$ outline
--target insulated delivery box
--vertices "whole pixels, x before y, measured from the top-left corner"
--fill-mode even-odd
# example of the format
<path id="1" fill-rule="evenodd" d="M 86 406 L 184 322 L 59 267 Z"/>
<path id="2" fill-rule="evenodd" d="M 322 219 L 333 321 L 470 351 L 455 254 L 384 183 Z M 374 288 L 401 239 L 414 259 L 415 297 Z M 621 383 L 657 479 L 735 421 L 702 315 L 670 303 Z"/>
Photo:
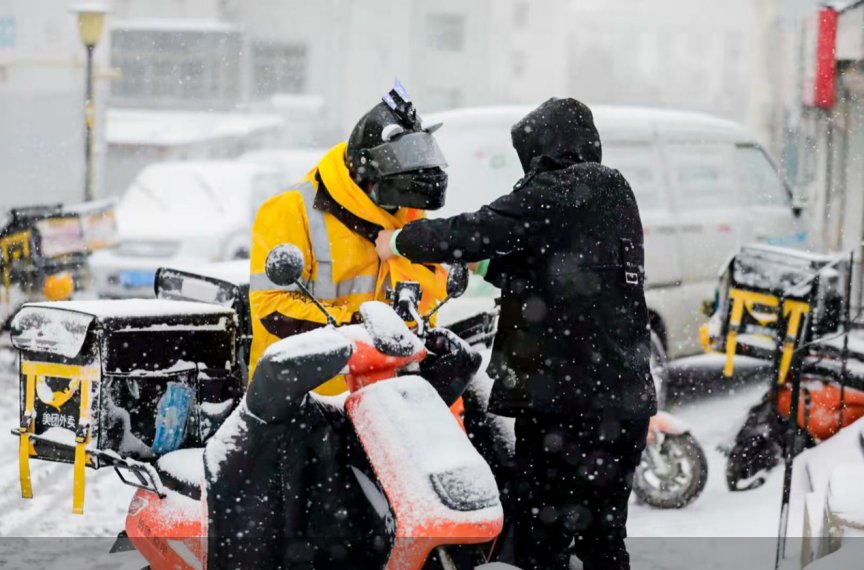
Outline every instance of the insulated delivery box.
<path id="1" fill-rule="evenodd" d="M 844 301 L 842 289 L 850 265 L 844 257 L 834 258 L 791 249 L 760 245 L 749 245 L 744 247 L 731 258 L 719 279 L 713 316 L 700 332 L 703 345 L 708 352 L 724 352 L 727 358 L 723 375 L 731 377 L 736 353 L 771 360 L 779 349 L 782 353 L 779 370 L 778 382 L 783 383 L 795 348 L 814 339 L 836 331 L 840 325 Z"/>
<path id="2" fill-rule="evenodd" d="M 135 472 L 163 454 L 179 448 L 200 447 L 237 404 L 245 388 L 235 360 L 236 315 L 230 308 L 196 302 L 140 300 L 63 301 L 25 304 L 12 321 L 11 342 L 19 352 L 20 380 L 20 424 L 14 433 L 21 439 L 19 456 L 22 496 L 32 497 L 29 463 L 30 458 L 74 464 L 73 512 L 83 512 L 85 466 L 97 469 L 103 466 L 125 467 Z"/>

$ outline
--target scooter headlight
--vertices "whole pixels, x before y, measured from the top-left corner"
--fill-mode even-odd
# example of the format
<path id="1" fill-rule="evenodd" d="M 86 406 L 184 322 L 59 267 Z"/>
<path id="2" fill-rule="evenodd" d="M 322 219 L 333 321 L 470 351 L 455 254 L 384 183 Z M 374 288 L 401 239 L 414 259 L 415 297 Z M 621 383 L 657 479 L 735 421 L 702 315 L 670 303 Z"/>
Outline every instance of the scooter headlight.
<path id="1" fill-rule="evenodd" d="M 480 510 L 498 505 L 499 501 L 498 491 L 494 478 L 485 464 L 471 464 L 449 470 L 431 474 L 430 479 L 435 490 L 446 506 L 454 510 L 466 512 Z"/>

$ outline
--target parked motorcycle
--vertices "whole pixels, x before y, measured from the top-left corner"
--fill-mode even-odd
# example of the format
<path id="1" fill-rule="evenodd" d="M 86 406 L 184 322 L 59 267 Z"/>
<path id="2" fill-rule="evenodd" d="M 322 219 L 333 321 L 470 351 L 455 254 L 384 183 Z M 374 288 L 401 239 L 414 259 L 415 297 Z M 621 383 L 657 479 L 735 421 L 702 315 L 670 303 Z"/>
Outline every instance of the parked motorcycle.
<path id="1" fill-rule="evenodd" d="M 683 421 L 664 411 L 668 381 L 667 359 L 665 350 L 659 336 L 651 332 L 651 371 L 657 394 L 660 411 L 650 419 L 647 443 L 639 465 L 634 476 L 633 491 L 638 501 L 656 508 L 682 508 L 693 502 L 703 491 L 707 482 L 708 466 L 704 451 Z"/>
<path id="2" fill-rule="evenodd" d="M 730 491 L 743 491 L 757 488 L 765 482 L 768 472 L 779 464 L 789 441 L 788 434 L 793 429 L 791 456 L 817 444 L 864 416 L 864 376 L 861 326 L 849 313 L 851 259 L 845 256 L 834 258 L 784 248 L 750 245 L 742 248 L 730 261 L 719 279 L 713 313 L 702 331 L 703 344 L 707 352 L 720 352 L 726 355 L 724 374 L 730 378 L 735 368 L 735 356 L 741 354 L 774 363 L 767 390 L 761 401 L 749 410 L 746 420 L 730 445 L 720 449 L 727 454 L 726 480 Z M 792 426 L 793 384 L 799 384 L 797 418 Z"/>

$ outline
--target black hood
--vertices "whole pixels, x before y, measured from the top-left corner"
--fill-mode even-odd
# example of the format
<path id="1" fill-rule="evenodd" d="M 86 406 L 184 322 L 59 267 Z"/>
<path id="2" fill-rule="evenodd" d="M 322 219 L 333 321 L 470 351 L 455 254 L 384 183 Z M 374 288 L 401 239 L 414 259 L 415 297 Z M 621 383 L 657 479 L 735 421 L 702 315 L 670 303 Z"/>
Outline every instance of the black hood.
<path id="1" fill-rule="evenodd" d="M 512 141 L 525 172 L 550 170 L 567 167 L 577 163 L 592 162 L 601 163 L 602 151 L 599 134 L 594 124 L 593 114 L 587 106 L 572 98 L 551 98 L 514 125 L 511 130 Z"/>

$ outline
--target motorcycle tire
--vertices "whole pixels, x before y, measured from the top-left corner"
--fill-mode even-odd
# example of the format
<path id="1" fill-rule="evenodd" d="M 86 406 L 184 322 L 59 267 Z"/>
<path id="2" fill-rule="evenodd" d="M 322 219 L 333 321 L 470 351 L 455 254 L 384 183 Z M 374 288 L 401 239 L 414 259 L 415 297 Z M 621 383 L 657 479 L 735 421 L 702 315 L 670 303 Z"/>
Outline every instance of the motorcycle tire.
<path id="1" fill-rule="evenodd" d="M 643 453 L 642 460 L 634 475 L 633 491 L 639 502 L 659 509 L 681 509 L 692 503 L 704 490 L 708 474 L 708 463 L 702 448 L 690 433 L 673 435 L 667 433 L 660 444 L 659 452 L 671 465 L 672 472 L 668 474 L 658 473 L 647 450 Z"/>

